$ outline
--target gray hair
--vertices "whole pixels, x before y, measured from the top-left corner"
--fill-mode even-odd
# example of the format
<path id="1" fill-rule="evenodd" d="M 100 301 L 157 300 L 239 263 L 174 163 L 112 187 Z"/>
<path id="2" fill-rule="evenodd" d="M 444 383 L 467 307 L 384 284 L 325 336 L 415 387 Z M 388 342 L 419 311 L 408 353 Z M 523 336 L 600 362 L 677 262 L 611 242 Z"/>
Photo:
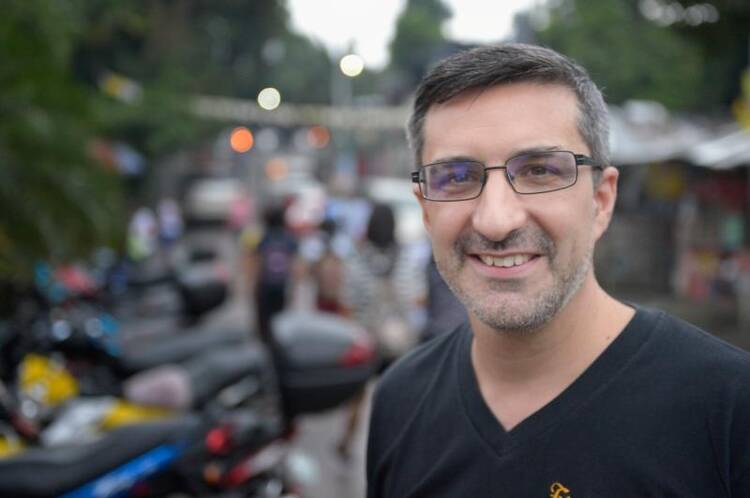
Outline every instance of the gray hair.
<path id="1" fill-rule="evenodd" d="M 432 105 L 443 103 L 468 90 L 483 89 L 497 85 L 521 82 L 531 82 L 557 84 L 570 88 L 575 94 L 578 102 L 579 116 L 577 122 L 578 131 L 590 150 L 591 156 L 598 165 L 608 165 L 609 155 L 608 147 L 609 133 L 608 111 L 600 91 L 591 79 L 585 69 L 568 58 L 548 48 L 525 44 L 510 43 L 506 44 L 485 46 L 457 53 L 442 60 L 425 76 L 416 91 L 412 114 L 407 124 L 407 138 L 414 153 L 417 165 L 421 164 L 421 159 L 424 143 L 424 125 L 426 114 Z"/>

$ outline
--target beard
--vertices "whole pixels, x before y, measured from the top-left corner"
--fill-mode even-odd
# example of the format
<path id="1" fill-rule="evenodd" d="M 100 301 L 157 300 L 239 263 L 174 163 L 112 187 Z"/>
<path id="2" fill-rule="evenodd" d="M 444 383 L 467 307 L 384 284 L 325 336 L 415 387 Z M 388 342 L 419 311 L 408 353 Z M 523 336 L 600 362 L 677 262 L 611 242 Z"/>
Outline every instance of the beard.
<path id="1" fill-rule="evenodd" d="M 466 233 L 457 239 L 448 257 L 436 259 L 437 266 L 447 285 L 473 316 L 496 331 L 516 334 L 533 332 L 548 323 L 570 300 L 581 287 L 592 266 L 593 243 L 589 243 L 580 255 L 576 244 L 571 249 L 572 258 L 568 261 L 560 261 L 557 249 L 551 238 L 539 227 L 512 231 L 503 241 L 494 242 L 475 232 Z M 461 278 L 461 270 L 466 264 L 467 254 L 483 251 L 507 251 L 515 248 L 534 251 L 548 258 L 549 273 L 552 278 L 552 283 L 539 290 L 524 292 L 528 284 L 519 280 L 501 281 L 490 281 L 478 286 L 476 282 L 464 282 Z"/>

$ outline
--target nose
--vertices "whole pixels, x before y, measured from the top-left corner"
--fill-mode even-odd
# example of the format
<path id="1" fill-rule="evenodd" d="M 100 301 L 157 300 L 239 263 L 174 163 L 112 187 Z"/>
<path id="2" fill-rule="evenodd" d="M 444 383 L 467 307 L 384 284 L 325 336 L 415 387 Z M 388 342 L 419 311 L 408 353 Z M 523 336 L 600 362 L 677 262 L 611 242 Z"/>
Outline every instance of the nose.
<path id="1" fill-rule="evenodd" d="M 488 171 L 487 181 L 479 198 L 475 209 L 472 215 L 472 225 L 475 230 L 490 240 L 497 241 L 503 240 L 513 231 L 523 226 L 527 222 L 528 214 L 521 196 L 513 190 L 506 176 L 504 168 L 498 170 Z"/>

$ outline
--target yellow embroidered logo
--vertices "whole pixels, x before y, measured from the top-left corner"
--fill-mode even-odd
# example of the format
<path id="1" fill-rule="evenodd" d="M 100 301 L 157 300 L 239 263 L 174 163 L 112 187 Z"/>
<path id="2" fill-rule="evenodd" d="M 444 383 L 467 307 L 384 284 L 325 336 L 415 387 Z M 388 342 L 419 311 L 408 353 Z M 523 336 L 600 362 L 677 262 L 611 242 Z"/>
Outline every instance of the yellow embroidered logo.
<path id="1" fill-rule="evenodd" d="M 561 484 L 556 482 L 551 485 L 550 490 L 550 498 L 573 498 L 570 494 L 570 490 Z"/>

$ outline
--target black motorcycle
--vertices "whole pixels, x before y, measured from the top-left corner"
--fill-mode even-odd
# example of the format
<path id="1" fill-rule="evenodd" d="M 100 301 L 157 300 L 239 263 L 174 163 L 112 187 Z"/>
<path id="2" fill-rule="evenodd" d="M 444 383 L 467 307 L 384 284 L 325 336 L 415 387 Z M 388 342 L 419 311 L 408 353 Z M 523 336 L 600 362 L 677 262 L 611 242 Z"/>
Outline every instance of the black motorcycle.
<path id="1" fill-rule="evenodd" d="M 51 448 L 34 448 L 0 460 L 0 495 L 19 497 L 63 496 L 68 497 L 163 496 L 172 493 L 184 493 L 194 496 L 223 496 L 270 497 L 297 496 L 285 464 L 295 418 L 299 415 L 332 408 L 344 402 L 361 389 L 373 373 L 377 363 L 374 344 L 360 327 L 342 318 L 316 313 L 287 312 L 275 319 L 270 346 L 249 345 L 216 351 L 186 364 L 196 399 L 206 396 L 219 400 L 215 393 L 246 379 L 255 380 L 256 386 L 245 391 L 238 405 L 228 401 L 206 404 L 203 410 L 152 422 L 126 426 L 110 432 L 89 443 Z"/>

